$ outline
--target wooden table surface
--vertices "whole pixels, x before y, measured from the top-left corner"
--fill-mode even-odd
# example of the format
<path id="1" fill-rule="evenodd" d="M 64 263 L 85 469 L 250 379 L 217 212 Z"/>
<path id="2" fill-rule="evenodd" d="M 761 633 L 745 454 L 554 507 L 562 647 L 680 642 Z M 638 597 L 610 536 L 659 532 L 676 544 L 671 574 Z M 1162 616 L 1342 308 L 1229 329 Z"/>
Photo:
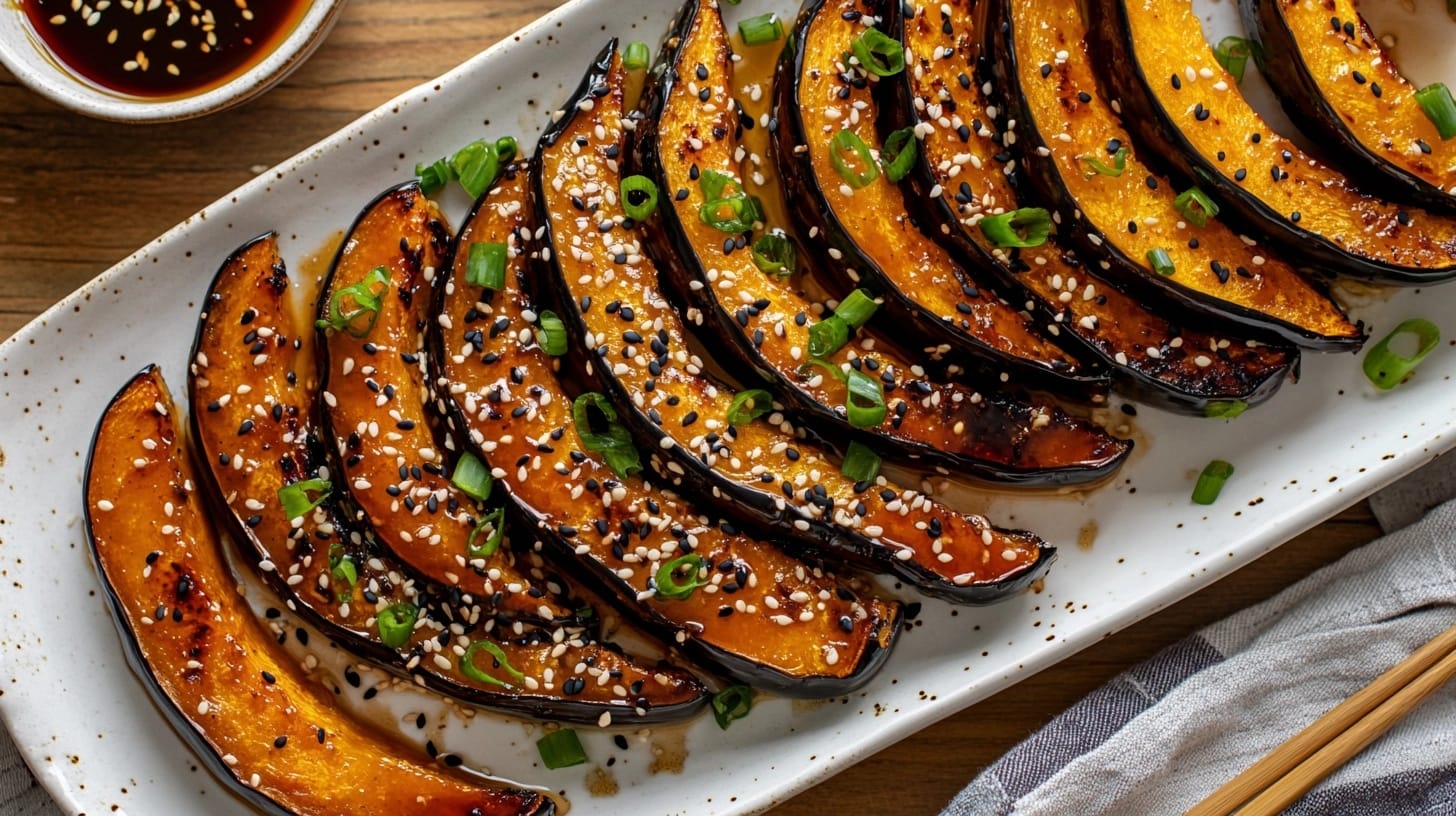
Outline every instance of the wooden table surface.
<path id="1" fill-rule="evenodd" d="M 100 123 L 69 112 L 35 96 L 0 68 L 0 335 L 7 338 L 43 309 L 203 206 L 395 95 L 450 68 L 558 4 L 555 0 L 352 0 L 326 44 L 284 84 L 242 108 L 197 121 L 146 127 Z M 910 738 L 772 811 L 776 816 L 821 816 L 825 813 L 928 814 L 936 811 L 976 772 L 1083 695 L 1120 672 L 1194 630 L 1271 594 L 1379 534 L 1364 502 L 1210 588 L 981 703 Z"/>

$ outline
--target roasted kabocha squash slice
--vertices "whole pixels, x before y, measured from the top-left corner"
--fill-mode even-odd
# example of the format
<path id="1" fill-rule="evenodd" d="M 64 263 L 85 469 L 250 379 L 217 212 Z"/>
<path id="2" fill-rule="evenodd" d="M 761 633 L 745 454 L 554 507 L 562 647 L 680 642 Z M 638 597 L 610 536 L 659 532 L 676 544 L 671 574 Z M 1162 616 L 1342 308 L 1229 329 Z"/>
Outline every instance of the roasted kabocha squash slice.
<path id="1" fill-rule="evenodd" d="M 1028 171 L 1025 163 L 1014 162 L 996 129 L 974 66 L 980 50 L 971 2 L 956 0 L 942 5 L 888 6 L 886 29 L 906 44 L 907 71 L 882 83 L 919 138 L 914 167 L 906 178 L 931 230 L 950 251 L 997 274 L 1002 285 L 1044 321 L 1048 330 L 1082 346 L 1087 357 L 1103 361 L 1120 390 L 1169 409 L 1201 414 L 1238 400 L 1247 404 L 1271 395 L 1294 369 L 1298 357 L 1287 349 L 1258 344 L 1171 322 L 1152 301 L 1130 296 L 1112 285 L 1103 271 L 1088 266 L 1063 245 L 1062 235 L 1051 235 L 1042 246 L 1006 249 L 981 232 L 979 221 L 1017 211 L 1025 201 L 1046 200 L 1026 195 L 1015 183 Z M 1023 123 L 1013 144 L 1020 149 L 1026 137 Z"/>
<path id="2" fill-rule="evenodd" d="M 707 521 L 704 513 L 635 475 L 617 476 L 601 453 L 589 452 L 575 423 L 573 403 L 555 379 L 556 358 L 545 353 L 535 334 L 555 325 L 528 304 L 520 287 L 534 246 L 531 199 L 526 174 L 511 168 L 461 227 L 448 277 L 438 289 L 442 320 L 431 333 L 441 393 L 449 393 L 455 420 L 523 519 L 516 535 L 533 534 L 546 554 L 621 608 L 627 616 L 694 660 L 736 681 L 796 697 L 822 697 L 847 693 L 865 683 L 883 663 L 899 629 L 901 607 L 857 592 L 813 564 L 791 558 L 769 544 Z M 470 280 L 471 259 L 493 254 L 504 259 L 502 276 L 487 289 Z"/>
<path id="3" fill-rule="evenodd" d="M 1354 0 L 1331 0 L 1321 3 L 1304 0 L 1240 0 L 1243 23 L 1257 45 L 1251 51 L 1285 111 L 1306 136 L 1311 138 L 1325 157 L 1369 187 L 1393 198 L 1449 213 L 1456 209 L 1456 142 L 1449 142 L 1456 120 L 1444 124 L 1445 134 L 1424 110 L 1417 93 L 1440 95 L 1443 89 L 1426 91 L 1413 86 L 1358 12 Z"/>
<path id="4" fill-rule="evenodd" d="M 529 716 L 595 724 L 607 712 L 620 721 L 660 720 L 691 713 L 704 693 L 700 683 L 681 671 L 639 666 L 577 625 L 521 626 L 499 619 L 490 606 L 452 588 L 407 577 L 410 572 L 361 525 L 340 510 L 319 433 L 313 321 L 292 306 L 290 283 L 271 233 L 249 242 L 226 260 L 210 288 L 195 345 L 189 381 L 194 439 L 204 463 L 202 483 L 210 494 L 244 562 L 254 567 L 287 607 L 353 653 L 455 699 Z M 599 684 L 597 671 L 613 674 L 615 683 Z"/>
<path id="5" fill-rule="evenodd" d="M 963 603 L 992 602 L 1028 585 L 1047 569 L 1054 551 L 1033 534 L 996 529 L 984 517 L 956 512 L 919 491 L 900 488 L 881 477 L 859 481 L 841 473 L 840 465 L 796 437 L 780 412 L 769 409 L 767 391 L 736 393 L 704 375 L 704 363 L 689 347 L 684 324 L 658 290 L 658 271 L 642 253 L 640 239 L 621 204 L 619 163 L 624 129 L 622 73 L 613 45 L 608 46 L 543 138 L 531 163 L 543 237 L 536 297 L 561 310 L 569 372 L 594 391 L 585 395 L 595 406 L 586 418 L 598 447 L 612 452 L 621 471 L 649 465 L 678 491 L 687 492 L 735 516 L 735 521 L 787 545 L 890 572 L 928 594 Z M 854 411 L 886 411 L 877 381 L 857 369 L 828 368 L 825 378 L 844 377 L 858 399 Z"/>
<path id="6" fill-rule="evenodd" d="M 746 381 L 765 374 L 793 420 L 840 445 L 847 439 L 869 444 L 893 458 L 1004 483 L 1067 484 L 1101 479 L 1121 464 L 1132 447 L 1089 423 L 1069 416 L 1051 401 L 1029 401 L 1001 394 L 999 382 L 979 390 L 971 385 L 930 379 L 868 335 L 820 353 L 819 358 L 836 367 L 853 366 L 881 380 L 889 409 L 876 425 L 859 428 L 849 421 L 844 408 L 832 405 L 838 383 L 806 365 L 819 333 L 830 328 L 798 289 L 802 282 L 786 270 L 760 270 L 754 251 L 705 223 L 698 214 L 710 204 L 696 178 L 715 174 L 745 188 L 747 174 L 767 171 L 760 156 L 746 152 L 736 133 L 740 119 L 733 96 L 733 61 L 725 29 L 716 7 L 703 0 L 689 0 L 668 38 L 663 67 L 649 86 L 644 105 L 649 122 L 635 130 L 635 149 L 629 153 L 645 176 L 668 194 L 660 196 L 659 215 L 643 222 L 647 253 L 664 273 L 664 289 L 694 313 L 697 332 L 713 338 L 724 362 Z M 865 327 L 885 329 L 872 319 Z"/>
<path id="7" fill-rule="evenodd" d="M 881 300 L 882 320 L 896 326 L 907 345 L 919 344 L 932 357 L 943 356 L 1017 386 L 1045 389 L 1084 399 L 1104 393 L 1108 374 L 1083 361 L 1040 332 L 1031 317 L 998 297 L 983 272 L 960 267 L 940 245 L 923 234 L 907 213 L 903 194 L 880 163 L 887 158 L 875 124 L 881 115 L 872 91 L 882 76 L 902 70 L 903 55 L 893 41 L 872 25 L 875 18 L 865 0 L 817 0 L 804 4 L 775 76 L 777 126 L 773 152 L 781 179 L 796 206 L 791 209 L 807 249 L 834 295 L 843 296 L 859 285 Z"/>
<path id="8" fill-rule="evenodd" d="M 1357 189 L 1345 175 L 1305 154 L 1294 142 L 1271 129 L 1243 97 L 1235 80 L 1218 60 L 1187 0 L 1151 3 L 1140 0 L 1089 0 L 1086 11 L 1090 49 L 1111 98 L 1119 101 L 1123 123 L 1144 158 L 1157 161 L 1206 200 L 1196 206 L 1251 231 L 1303 270 L 1317 274 L 1346 274 L 1390 283 L 1421 284 L 1449 279 L 1456 274 L 1456 220 L 1419 209 L 1393 204 Z"/>
<path id="9" fill-rule="evenodd" d="M 330 690 L 306 673 L 251 612 L 231 576 L 196 483 L 171 398 L 157 370 L 151 366 L 132 378 L 105 410 L 92 444 L 85 480 L 85 518 L 91 549 L 109 608 L 118 627 L 127 661 L 170 724 L 214 775 L 248 804 L 271 816 L 326 816 L 343 812 L 362 816 L 550 814 L 554 804 L 537 792 L 518 789 L 409 755 L 403 746 L 342 714 Z"/>
<path id="10" fill-rule="evenodd" d="M 1018 0 L 990 0 L 979 7 L 984 19 L 977 34 L 984 39 L 981 76 L 1004 125 L 1014 122 L 1013 139 L 1000 138 L 1015 161 L 1018 177 L 1038 199 L 1054 203 L 1060 233 L 1067 235 L 1082 257 L 1096 262 L 1106 277 L 1133 294 L 1173 305 L 1172 311 L 1195 325 L 1221 326 L 1232 335 L 1329 350 L 1353 350 L 1363 341 L 1363 333 L 1320 286 L 1240 235 L 1225 222 L 1198 209 L 1172 181 L 1150 169 L 1097 88 L 1076 0 L 1029 3 Z M 956 16 L 964 27 L 972 27 L 967 2 Z"/>

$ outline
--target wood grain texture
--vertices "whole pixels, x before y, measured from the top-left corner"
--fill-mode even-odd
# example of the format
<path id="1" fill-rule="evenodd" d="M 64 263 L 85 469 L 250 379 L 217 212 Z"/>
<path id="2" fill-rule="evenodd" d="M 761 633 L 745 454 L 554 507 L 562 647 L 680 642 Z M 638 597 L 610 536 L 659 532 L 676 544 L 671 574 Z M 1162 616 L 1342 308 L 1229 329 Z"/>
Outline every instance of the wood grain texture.
<path id="1" fill-rule="evenodd" d="M 450 68 L 557 5 L 554 0 L 353 0 L 325 45 L 284 84 L 242 108 L 197 121 L 155 126 L 128 126 L 87 120 L 37 97 L 0 70 L 0 186 L 0 337 L 8 337 L 45 308 L 189 215 L 251 178 L 259 169 L 281 161 L 395 95 Z M 951 717 L 772 811 L 777 816 L 820 816 L 825 813 L 934 814 L 974 774 L 1071 703 L 1121 671 L 1202 626 L 1268 596 L 1379 534 L 1367 506 L 1362 503 L 1216 585 L 960 714 Z"/>

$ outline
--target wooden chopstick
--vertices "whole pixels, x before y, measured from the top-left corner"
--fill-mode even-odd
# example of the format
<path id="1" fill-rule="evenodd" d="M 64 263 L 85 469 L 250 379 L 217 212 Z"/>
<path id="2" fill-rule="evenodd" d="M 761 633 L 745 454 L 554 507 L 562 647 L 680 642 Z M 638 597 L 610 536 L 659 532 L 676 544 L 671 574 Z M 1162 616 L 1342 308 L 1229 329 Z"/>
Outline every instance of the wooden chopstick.
<path id="1" fill-rule="evenodd" d="M 1446 630 L 1258 761 L 1187 812 L 1186 816 L 1226 816 L 1247 801 L 1249 805 L 1239 812 L 1239 816 L 1274 813 L 1291 803 L 1379 736 L 1456 673 L 1456 626 Z"/>

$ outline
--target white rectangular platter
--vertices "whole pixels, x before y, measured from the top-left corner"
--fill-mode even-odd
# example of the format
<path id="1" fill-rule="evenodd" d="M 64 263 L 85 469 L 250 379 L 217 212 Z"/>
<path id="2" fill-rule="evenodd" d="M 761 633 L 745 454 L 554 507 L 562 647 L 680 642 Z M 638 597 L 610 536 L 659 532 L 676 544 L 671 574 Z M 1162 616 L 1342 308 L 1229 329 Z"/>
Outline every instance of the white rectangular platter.
<path id="1" fill-rule="evenodd" d="M 565 793 L 579 812 L 728 814 L 759 811 L 1210 583 L 1446 450 L 1456 439 L 1456 352 L 1443 343 L 1407 385 L 1377 395 L 1352 356 L 1307 356 L 1300 382 L 1288 385 L 1270 404 L 1233 421 L 1180 418 L 1145 409 L 1131 422 L 1140 450 L 1115 482 L 1087 495 L 1055 497 L 984 495 L 974 507 L 1006 525 L 1031 527 L 1060 547 L 1061 556 L 1041 590 L 988 609 L 961 609 L 929 601 L 881 675 L 863 692 L 819 706 L 768 700 L 724 733 L 707 717 L 677 731 L 627 732 L 629 749 L 616 748 L 609 732 L 583 736 L 595 766 L 617 757 L 609 773 L 621 789 L 609 799 L 588 792 L 588 766 L 549 772 L 537 764 L 534 725 L 483 715 L 465 720 L 423 693 L 391 693 L 361 708 L 479 768 Z M 156 361 L 179 388 L 203 288 L 227 252 L 254 234 L 277 228 L 291 264 L 318 250 L 379 190 L 412 174 L 416 161 L 433 159 L 476 137 L 513 132 L 527 146 L 608 35 L 655 42 L 676 9 L 671 0 L 576 0 L 453 71 L 394 100 L 210 206 L 68 297 L 0 347 L 0 560 L 6 625 L 0 628 L 0 714 L 40 779 L 67 812 L 244 814 L 248 810 L 199 769 L 128 670 L 85 550 L 79 490 L 86 448 L 104 401 L 141 365 Z M 1349 304 L 1378 337 L 1407 316 L 1425 316 L 1456 338 L 1456 286 L 1365 297 Z M 1188 498 L 1197 471 L 1213 457 L 1232 461 L 1238 469 L 1216 506 L 1197 507 Z M 653 746 L 675 750 L 685 747 L 682 774 L 652 773 Z M 1234 28 L 1234 3 L 1204 3 L 1214 38 Z M 793 17 L 788 4 L 748 0 L 728 9 L 730 21 L 766 10 Z M 1445 49 L 1436 40 L 1428 64 L 1417 45 L 1404 46 L 1404 64 L 1435 72 Z M 1095 541 L 1079 548 L 1079 534 L 1096 522 Z M 340 659 L 320 646 L 324 671 Z"/>

